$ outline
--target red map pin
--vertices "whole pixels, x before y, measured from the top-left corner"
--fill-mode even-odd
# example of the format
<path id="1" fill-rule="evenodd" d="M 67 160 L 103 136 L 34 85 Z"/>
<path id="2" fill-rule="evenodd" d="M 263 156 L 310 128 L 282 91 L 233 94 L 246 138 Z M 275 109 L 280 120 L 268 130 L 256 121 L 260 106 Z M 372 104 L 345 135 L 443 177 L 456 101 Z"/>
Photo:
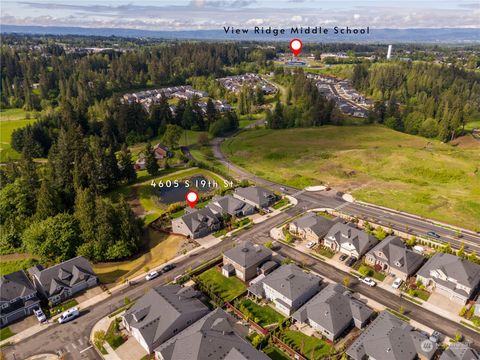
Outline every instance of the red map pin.
<path id="1" fill-rule="evenodd" d="M 294 56 L 298 56 L 298 55 L 301 51 L 303 45 L 300 39 L 292 39 L 290 43 L 290 48 L 294 55 Z"/>
<path id="2" fill-rule="evenodd" d="M 194 208 L 196 204 L 198 201 L 198 194 L 194 191 L 189 191 L 186 195 L 186 199 L 188 203 L 191 208 Z"/>

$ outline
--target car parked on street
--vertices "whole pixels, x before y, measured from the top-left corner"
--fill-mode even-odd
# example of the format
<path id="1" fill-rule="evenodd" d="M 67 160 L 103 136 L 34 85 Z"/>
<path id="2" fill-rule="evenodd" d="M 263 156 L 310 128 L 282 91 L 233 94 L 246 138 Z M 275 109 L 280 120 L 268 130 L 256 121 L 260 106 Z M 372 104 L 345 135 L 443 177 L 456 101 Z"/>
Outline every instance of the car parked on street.
<path id="1" fill-rule="evenodd" d="M 438 239 L 440 238 L 440 234 L 439 236 L 436 232 L 430 231 L 426 233 L 428 234 L 427 235 Z"/>
<path id="2" fill-rule="evenodd" d="M 35 308 L 34 307 L 33 312 L 39 322 L 42 323 L 46 321 L 47 320 L 46 316 L 41 308 Z"/>
<path id="3" fill-rule="evenodd" d="M 399 289 L 403 282 L 403 280 L 399 278 L 396 278 L 392 284 L 392 287 L 395 289 Z"/>
<path id="4" fill-rule="evenodd" d="M 146 275 L 145 278 L 148 281 L 153 279 L 159 276 L 161 274 L 157 271 L 152 271 Z"/>
<path id="5" fill-rule="evenodd" d="M 62 314 L 58 320 L 59 323 L 62 324 L 70 321 L 76 318 L 80 315 L 80 313 L 77 307 L 72 307 L 74 308 L 69 309 L 62 313 Z"/>
<path id="6" fill-rule="evenodd" d="M 170 271 L 176 267 L 174 264 L 168 264 L 162 268 L 162 272 L 165 273 Z"/>
<path id="7" fill-rule="evenodd" d="M 349 257 L 347 256 L 349 255 L 344 254 L 340 255 L 339 260 L 339 261 L 343 261 L 342 262 Z"/>
<path id="8" fill-rule="evenodd" d="M 360 278 L 359 280 L 369 286 L 372 287 L 376 286 L 376 282 L 372 279 L 368 277 L 363 277 L 365 278 Z"/>

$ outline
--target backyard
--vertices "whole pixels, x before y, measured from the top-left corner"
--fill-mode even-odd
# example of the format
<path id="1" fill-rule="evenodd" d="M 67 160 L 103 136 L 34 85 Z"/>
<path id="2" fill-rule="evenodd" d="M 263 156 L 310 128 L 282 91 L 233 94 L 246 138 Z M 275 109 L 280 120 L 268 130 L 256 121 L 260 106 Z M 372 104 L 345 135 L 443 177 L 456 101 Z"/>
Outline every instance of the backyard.
<path id="1" fill-rule="evenodd" d="M 272 345 L 263 350 L 264 353 L 273 360 L 290 360 L 290 357 L 282 351 L 276 347 Z"/>
<path id="2" fill-rule="evenodd" d="M 366 125 L 364 126 L 324 126 L 320 128 L 273 130 L 269 129 L 248 130 L 226 140 L 222 145 L 222 150 L 233 162 L 260 177 L 295 187 L 302 188 L 306 186 L 327 184 L 340 191 L 352 193 L 357 199 L 439 220 L 453 224 L 474 229 L 479 227 L 476 219 L 480 218 L 480 172 L 478 166 L 480 162 L 480 142 L 468 148 L 460 148 L 435 140 L 401 133 L 379 125 Z"/>
<path id="3" fill-rule="evenodd" d="M 281 339 L 283 342 L 302 354 L 310 360 L 325 358 L 333 352 L 335 348 L 323 340 L 312 336 L 308 336 L 299 331 L 289 330 L 285 330 L 281 335 Z"/>
<path id="4" fill-rule="evenodd" d="M 38 260 L 34 259 L 28 254 L 11 254 L 5 255 L 0 256 L 0 276 L 6 275 L 19 270 L 25 270 L 37 264 L 38 264 Z"/>
<path id="5" fill-rule="evenodd" d="M 231 301 L 246 291 L 246 287 L 244 283 L 236 277 L 233 276 L 228 278 L 222 275 L 220 271 L 216 266 L 206 271 L 198 276 L 199 281 L 207 288 L 211 290 L 224 301 L 227 302 Z"/>
<path id="6" fill-rule="evenodd" d="M 250 319 L 257 323 L 263 327 L 274 324 L 278 324 L 284 320 L 284 316 L 283 316 L 271 307 L 267 305 L 260 305 L 248 299 L 242 299 L 235 304 L 235 307 L 241 311 L 245 315 Z"/>

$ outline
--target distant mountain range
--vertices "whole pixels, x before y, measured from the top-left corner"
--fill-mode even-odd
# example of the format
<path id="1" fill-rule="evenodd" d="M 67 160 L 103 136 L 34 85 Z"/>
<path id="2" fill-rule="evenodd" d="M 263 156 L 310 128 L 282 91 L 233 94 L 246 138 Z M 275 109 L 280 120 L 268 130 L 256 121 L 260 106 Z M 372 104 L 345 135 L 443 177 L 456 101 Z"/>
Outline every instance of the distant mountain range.
<path id="1" fill-rule="evenodd" d="M 288 30 L 285 34 L 276 36 L 264 34 L 255 34 L 251 28 L 247 34 L 227 34 L 223 29 L 213 30 L 160 31 L 114 28 L 93 28 L 69 27 L 1 25 L 1 33 L 45 34 L 58 35 L 112 36 L 138 38 L 179 39 L 206 40 L 259 41 L 288 41 L 294 37 L 298 37 L 307 42 L 344 42 L 367 43 L 393 43 L 406 42 L 429 43 L 457 43 L 467 44 L 480 43 L 480 29 L 464 28 L 421 28 L 399 29 L 375 29 L 371 28 L 368 35 L 340 34 L 334 34 L 331 27 L 328 34 L 303 34 L 291 35 Z"/>

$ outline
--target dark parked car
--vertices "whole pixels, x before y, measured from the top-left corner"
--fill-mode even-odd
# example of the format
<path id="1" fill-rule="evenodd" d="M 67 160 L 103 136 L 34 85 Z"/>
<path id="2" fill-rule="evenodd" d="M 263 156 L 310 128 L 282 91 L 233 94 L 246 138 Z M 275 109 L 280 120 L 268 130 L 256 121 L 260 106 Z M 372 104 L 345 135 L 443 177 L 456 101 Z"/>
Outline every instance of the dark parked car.
<path id="1" fill-rule="evenodd" d="M 430 231 L 426 233 L 428 234 L 427 235 L 438 239 L 439 237 L 440 239 L 440 234 L 439 236 L 436 232 Z"/>
<path id="2" fill-rule="evenodd" d="M 348 258 L 345 263 L 348 267 L 352 267 L 352 266 L 357 260 L 357 258 L 356 258 L 352 256 Z"/>
<path id="3" fill-rule="evenodd" d="M 348 255 L 344 254 L 341 254 L 343 255 L 340 255 L 339 260 L 341 261 L 345 261 L 343 260 L 347 259 Z"/>
<path id="4" fill-rule="evenodd" d="M 170 271 L 175 268 L 175 265 L 173 264 L 169 264 L 167 265 L 162 268 L 162 272 L 165 273 L 169 271 Z"/>

